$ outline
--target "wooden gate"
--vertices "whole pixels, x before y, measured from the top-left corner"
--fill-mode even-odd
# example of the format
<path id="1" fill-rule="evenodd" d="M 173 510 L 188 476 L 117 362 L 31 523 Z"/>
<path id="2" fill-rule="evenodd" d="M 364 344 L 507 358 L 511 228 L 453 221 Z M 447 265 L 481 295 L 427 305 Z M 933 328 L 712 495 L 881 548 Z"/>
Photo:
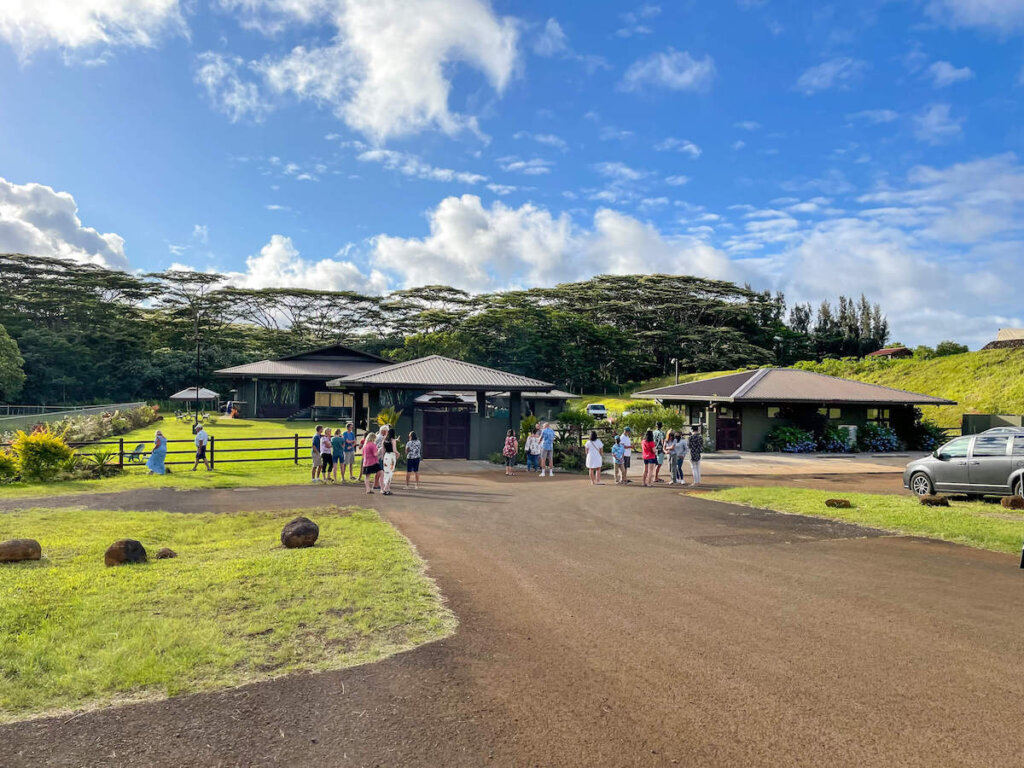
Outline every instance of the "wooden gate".
<path id="1" fill-rule="evenodd" d="M 436 409 L 438 410 L 423 410 L 423 458 L 465 459 L 469 458 L 470 428 L 470 412 L 463 410 Z"/>

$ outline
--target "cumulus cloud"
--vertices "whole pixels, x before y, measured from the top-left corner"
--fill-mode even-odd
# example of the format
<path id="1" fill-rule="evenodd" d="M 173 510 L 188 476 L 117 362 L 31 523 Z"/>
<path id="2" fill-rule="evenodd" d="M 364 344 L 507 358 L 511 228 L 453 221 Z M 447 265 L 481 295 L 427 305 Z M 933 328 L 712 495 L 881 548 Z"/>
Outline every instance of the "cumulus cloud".
<path id="1" fill-rule="evenodd" d="M 549 18 L 534 41 L 533 49 L 536 54 L 545 57 L 557 56 L 569 52 L 569 48 L 567 38 L 559 22 L 554 18 Z"/>
<path id="2" fill-rule="evenodd" d="M 931 64 L 927 71 L 928 76 L 932 79 L 933 84 L 935 88 L 942 88 L 953 84 L 974 78 L 974 72 L 968 67 L 957 68 L 947 61 L 938 61 Z"/>
<path id="3" fill-rule="evenodd" d="M 671 90 L 690 91 L 700 91 L 708 88 L 715 75 L 715 66 L 712 58 L 708 55 L 701 59 L 696 59 L 688 52 L 669 48 L 663 52 L 657 52 L 636 61 L 627 69 L 619 85 L 620 90 L 637 91 L 650 87 L 666 88 Z"/>
<path id="4" fill-rule="evenodd" d="M 801 74 L 794 87 L 798 91 L 806 95 L 810 95 L 833 88 L 847 88 L 853 83 L 859 80 L 867 66 L 866 62 L 848 57 L 836 57 L 808 69 Z"/>
<path id="5" fill-rule="evenodd" d="M 290 238 L 279 234 L 274 234 L 258 254 L 246 258 L 246 271 L 227 273 L 228 281 L 232 286 L 255 289 L 273 287 L 317 289 L 324 290 L 349 290 L 375 294 L 384 292 L 388 287 L 387 278 L 377 270 L 372 270 L 366 275 L 352 261 L 329 258 L 314 261 L 303 259 Z"/>
<path id="6" fill-rule="evenodd" d="M 518 28 L 513 18 L 498 18 L 484 0 L 346 0 L 342 2 L 297 2 L 293 0 L 236 0 L 226 5 L 247 12 L 251 24 L 271 33 L 289 22 L 331 25 L 336 33 L 329 45 L 297 46 L 283 56 L 268 55 L 248 65 L 262 79 L 262 88 L 277 96 L 289 96 L 329 108 L 350 127 L 380 144 L 390 138 L 436 129 L 452 135 L 464 130 L 479 131 L 475 118 L 449 109 L 450 82 L 459 62 L 481 73 L 496 92 L 501 93 L 514 73 L 517 57 Z M 230 71 L 221 78 L 229 84 L 228 94 L 234 92 Z"/>
<path id="7" fill-rule="evenodd" d="M 960 137 L 962 133 L 963 118 L 952 117 L 950 104 L 944 103 L 937 103 L 929 106 L 921 113 L 914 117 L 914 135 L 920 141 L 934 145 L 944 144 Z"/>
<path id="8" fill-rule="evenodd" d="M 1019 0 L 930 0 L 927 6 L 928 13 L 934 18 L 952 27 L 976 27 L 1007 34 L 1024 30 L 1024 3 Z"/>
<path id="9" fill-rule="evenodd" d="M 9 0 L 0 3 L 0 37 L 12 45 L 23 60 L 38 50 L 54 47 L 68 51 L 100 47 L 150 47 L 165 34 L 186 32 L 186 27 L 179 0 Z"/>
<path id="10" fill-rule="evenodd" d="M 702 152 L 701 148 L 691 141 L 673 137 L 669 137 L 662 141 L 655 144 L 653 148 L 657 151 L 676 151 L 686 154 L 695 159 L 701 156 Z"/>
<path id="11" fill-rule="evenodd" d="M 54 257 L 119 269 L 127 268 L 128 262 L 125 255 L 123 238 L 113 233 L 100 233 L 95 228 L 82 226 L 75 199 L 68 192 L 57 192 L 51 187 L 36 183 L 15 184 L 0 177 L 0 252 L 14 252 L 37 256 Z"/>
<path id="12" fill-rule="evenodd" d="M 244 79 L 242 73 L 247 69 L 241 58 L 210 52 L 198 55 L 195 80 L 203 89 L 210 103 L 218 110 L 226 114 L 232 123 L 248 117 L 256 121 L 261 121 L 272 108 L 271 104 L 263 98 L 257 83 Z"/>

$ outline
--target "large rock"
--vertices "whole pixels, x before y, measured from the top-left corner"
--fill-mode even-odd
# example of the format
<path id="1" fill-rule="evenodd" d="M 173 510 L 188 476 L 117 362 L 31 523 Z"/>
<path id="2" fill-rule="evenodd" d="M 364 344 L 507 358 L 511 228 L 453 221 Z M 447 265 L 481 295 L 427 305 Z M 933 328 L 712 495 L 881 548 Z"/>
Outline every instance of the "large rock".
<path id="1" fill-rule="evenodd" d="M 850 501 L 846 499 L 840 499 L 834 498 L 825 500 L 825 506 L 832 508 L 846 508 L 844 509 L 852 508 L 852 505 Z"/>
<path id="2" fill-rule="evenodd" d="M 27 560 L 41 560 L 41 546 L 36 540 L 30 539 L 14 539 L 9 541 L 0 542 L 0 562 L 13 562 Z"/>
<path id="3" fill-rule="evenodd" d="M 919 500 L 922 505 L 936 507 L 949 507 L 950 505 L 948 498 L 943 495 L 933 495 L 926 495 L 919 497 Z"/>
<path id="4" fill-rule="evenodd" d="M 287 548 L 303 548 L 313 546 L 318 539 L 319 531 L 317 524 L 307 518 L 301 516 L 294 519 L 284 526 L 281 535 L 281 543 Z"/>
<path id="5" fill-rule="evenodd" d="M 1024 497 L 1018 496 L 1010 496 L 1008 497 L 1003 497 L 1001 501 L 1002 506 L 1008 509 L 1017 510 L 1024 510 Z"/>
<path id="6" fill-rule="evenodd" d="M 179 555 L 173 550 L 165 547 L 160 549 L 156 554 L 154 559 L 168 559 L 175 558 Z"/>
<path id="7" fill-rule="evenodd" d="M 107 567 L 125 564 L 138 563 L 147 561 L 147 554 L 145 549 L 139 541 L 127 539 L 117 541 L 106 550 L 104 559 Z"/>

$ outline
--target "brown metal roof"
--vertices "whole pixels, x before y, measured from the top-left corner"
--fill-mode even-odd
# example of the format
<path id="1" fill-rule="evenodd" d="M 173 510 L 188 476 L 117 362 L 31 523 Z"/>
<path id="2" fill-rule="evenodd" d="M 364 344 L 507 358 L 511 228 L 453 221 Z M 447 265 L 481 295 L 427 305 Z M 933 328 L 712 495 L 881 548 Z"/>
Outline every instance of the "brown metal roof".
<path id="1" fill-rule="evenodd" d="M 361 373 L 386 366 L 387 365 L 370 359 L 326 360 L 282 359 L 284 360 L 265 360 L 218 370 L 214 375 L 219 377 L 238 378 L 249 377 L 311 379 L 324 380 Z"/>
<path id="2" fill-rule="evenodd" d="M 635 393 L 633 397 L 645 399 L 743 402 L 758 403 L 781 402 L 946 405 L 956 403 L 948 399 L 796 369 L 763 368 L 758 370 L 723 376 Z"/>
<path id="3" fill-rule="evenodd" d="M 328 382 L 328 387 L 339 388 L 362 389 L 378 388 L 387 389 L 440 389 L 452 391 L 506 390 L 513 391 L 549 391 L 553 384 L 531 378 L 436 355 L 432 355 L 358 374 L 342 377 Z"/>

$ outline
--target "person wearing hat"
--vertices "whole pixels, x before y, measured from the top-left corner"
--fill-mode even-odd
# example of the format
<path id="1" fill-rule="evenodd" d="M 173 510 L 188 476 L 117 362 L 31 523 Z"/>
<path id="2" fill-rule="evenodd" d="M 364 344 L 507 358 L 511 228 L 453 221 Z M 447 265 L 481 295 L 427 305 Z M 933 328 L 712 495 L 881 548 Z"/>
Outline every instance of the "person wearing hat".
<path id="1" fill-rule="evenodd" d="M 631 436 L 631 428 L 627 425 L 623 430 L 619 437 L 619 443 L 623 449 L 622 484 L 628 484 L 632 482 L 628 478 L 628 472 L 630 467 L 632 443 Z"/>

